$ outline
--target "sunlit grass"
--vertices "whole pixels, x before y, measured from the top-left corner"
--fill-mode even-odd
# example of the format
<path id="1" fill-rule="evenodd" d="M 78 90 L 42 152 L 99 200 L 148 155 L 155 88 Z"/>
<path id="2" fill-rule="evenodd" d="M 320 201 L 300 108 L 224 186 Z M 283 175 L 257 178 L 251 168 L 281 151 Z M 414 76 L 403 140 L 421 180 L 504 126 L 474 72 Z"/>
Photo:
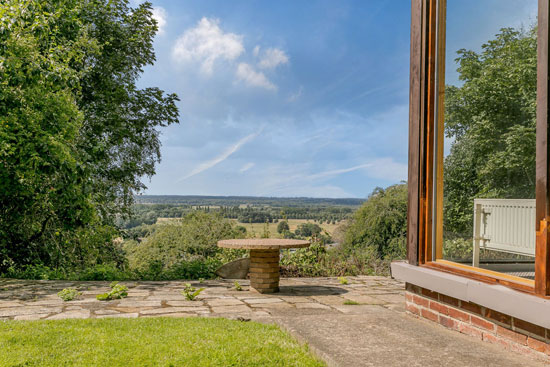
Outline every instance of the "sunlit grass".
<path id="1" fill-rule="evenodd" d="M 312 356 L 305 347 L 300 345 L 285 332 L 273 325 L 217 319 L 195 318 L 140 318 L 138 319 L 105 319 L 30 321 L 0 321 L 0 366 L 39 366 L 43 367 L 76 366 L 108 366 L 112 367 L 147 366 L 179 366 L 321 366 L 325 365 Z"/>

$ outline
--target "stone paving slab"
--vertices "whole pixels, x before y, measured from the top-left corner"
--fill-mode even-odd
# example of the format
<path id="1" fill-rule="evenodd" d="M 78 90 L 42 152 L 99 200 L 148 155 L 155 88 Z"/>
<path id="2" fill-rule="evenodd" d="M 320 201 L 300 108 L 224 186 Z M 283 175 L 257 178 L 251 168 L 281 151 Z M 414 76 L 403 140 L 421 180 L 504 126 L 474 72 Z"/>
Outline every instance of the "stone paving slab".
<path id="1" fill-rule="evenodd" d="M 280 284 L 281 293 L 261 294 L 250 290 L 248 281 L 238 280 L 244 291 L 236 291 L 232 280 L 217 280 L 200 282 L 173 281 L 151 282 L 120 282 L 129 288 L 128 297 L 121 300 L 99 301 L 94 297 L 109 290 L 109 282 L 29 281 L 25 280 L 0 279 L 0 320 L 26 320 L 84 318 L 191 317 L 223 317 L 242 321 L 251 320 L 278 324 L 306 343 L 331 366 L 485 366 L 543 366 L 536 361 L 517 356 L 488 343 L 484 343 L 424 321 L 415 319 L 405 314 L 404 284 L 390 278 L 382 277 L 356 276 L 348 278 L 349 284 L 341 285 L 337 278 L 282 278 Z M 74 301 L 62 302 L 56 293 L 67 287 L 75 287 L 84 294 Z M 206 288 L 195 301 L 186 300 L 181 293 L 186 283 Z M 344 305 L 345 300 L 355 300 L 360 305 Z"/>
<path id="2" fill-rule="evenodd" d="M 219 316 L 263 320 L 279 315 L 296 314 L 312 314 L 311 310 L 315 310 L 337 314 L 346 314 L 348 306 L 344 306 L 345 299 L 351 299 L 390 308 L 403 303 L 403 284 L 391 279 L 380 277 L 359 277 L 349 277 L 349 284 L 345 285 L 340 284 L 337 278 L 285 278 L 281 280 L 281 292 L 274 294 L 260 294 L 250 289 L 249 281 L 239 281 L 244 291 L 235 291 L 233 281 L 225 280 L 190 282 L 193 286 L 206 288 L 195 301 L 187 301 L 181 292 L 185 286 L 186 281 L 138 282 L 120 282 L 129 288 L 128 297 L 120 300 L 99 301 L 94 297 L 109 290 L 109 282 L 26 281 L 22 280 L 0 279 L 0 319 L 52 319 L 75 318 L 132 317 L 169 316 L 180 313 L 184 316 L 214 317 Z M 77 300 L 64 302 L 57 297 L 57 292 L 67 287 L 76 287 L 82 294 Z M 372 295 L 374 288 L 378 295 Z"/>
<path id="3" fill-rule="evenodd" d="M 414 318 L 402 312 L 397 312 L 375 305 L 354 306 L 353 312 L 344 315 L 340 314 L 299 316 L 289 315 L 277 318 L 276 322 L 300 341 L 307 343 L 312 351 L 328 363 L 329 367 L 337 366 L 440 367 L 454 366 L 459 367 L 537 367 L 548 366 L 547 362 L 504 350 L 499 346 L 484 342 L 442 327 L 434 323 Z"/>

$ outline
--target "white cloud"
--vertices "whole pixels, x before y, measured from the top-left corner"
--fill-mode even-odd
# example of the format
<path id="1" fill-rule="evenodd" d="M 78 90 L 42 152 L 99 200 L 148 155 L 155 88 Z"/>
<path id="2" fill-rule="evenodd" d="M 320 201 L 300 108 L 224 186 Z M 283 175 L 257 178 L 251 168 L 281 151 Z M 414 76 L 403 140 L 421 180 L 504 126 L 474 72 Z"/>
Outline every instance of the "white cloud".
<path id="1" fill-rule="evenodd" d="M 209 169 L 224 161 L 241 148 L 245 144 L 250 141 L 254 139 L 259 135 L 261 131 L 259 132 L 248 135 L 229 147 L 223 152 L 218 156 L 211 160 L 206 161 L 200 164 L 196 167 L 189 173 L 177 181 L 184 181 Z"/>
<path id="2" fill-rule="evenodd" d="M 268 186 L 275 190 L 275 191 L 285 189 L 289 187 L 295 187 L 300 185 L 314 186 L 316 182 L 323 181 L 340 175 L 346 173 L 368 168 L 373 166 L 372 162 L 348 168 L 324 171 L 319 173 L 306 173 L 310 169 L 303 167 L 301 168 L 297 167 L 290 171 L 294 174 L 279 175 L 278 177 L 272 179 Z"/>
<path id="3" fill-rule="evenodd" d="M 353 167 L 341 169 L 333 170 L 326 171 L 311 175 L 308 178 L 311 180 L 316 180 L 340 175 L 342 174 L 351 172 L 371 167 L 374 165 L 371 163 L 365 163 L 367 164 L 358 165 Z"/>
<path id="4" fill-rule="evenodd" d="M 167 15 L 165 9 L 161 7 L 153 7 L 152 11 L 153 17 L 157 22 L 158 28 L 158 34 L 161 35 L 164 33 L 164 28 L 166 24 L 166 19 Z"/>
<path id="5" fill-rule="evenodd" d="M 253 167 L 254 167 L 255 163 L 251 162 L 250 162 L 246 164 L 238 171 L 241 173 L 243 173 L 247 171 Z"/>
<path id="6" fill-rule="evenodd" d="M 255 71 L 253 67 L 246 63 L 239 63 L 236 74 L 238 79 L 244 81 L 247 85 L 251 86 L 260 87 L 270 90 L 275 90 L 278 88 L 261 72 Z"/>
<path id="7" fill-rule="evenodd" d="M 306 173 L 311 170 L 308 164 L 302 164 L 288 165 L 266 167 L 255 174 L 261 177 L 254 186 L 257 195 L 268 196 L 281 196 L 294 197 L 298 196 L 311 197 L 353 197 L 353 195 L 340 187 L 333 184 L 323 183 L 321 179 L 313 177 L 313 175 Z M 337 175 L 337 172 L 327 171 L 327 175 Z M 250 179 L 254 179 L 253 175 Z"/>
<path id="8" fill-rule="evenodd" d="M 394 159 L 389 157 L 374 159 L 371 162 L 347 168 L 326 171 L 311 175 L 307 178 L 311 180 L 318 180 L 328 178 L 359 170 L 363 170 L 366 176 L 391 181 L 407 180 L 408 165 L 394 161 Z"/>
<path id="9" fill-rule="evenodd" d="M 260 49 L 260 46 L 256 45 L 253 50 L 253 55 L 254 57 L 258 57 Z"/>
<path id="10" fill-rule="evenodd" d="M 179 62 L 188 62 L 193 61 L 201 63 L 200 71 L 208 76 L 212 74 L 215 61 L 219 59 L 230 61 L 234 60 L 240 56 L 245 50 L 243 44 L 243 36 L 232 33 L 224 33 L 220 27 L 218 19 L 209 19 L 203 17 L 198 23 L 196 27 L 186 30 L 176 41 L 172 51 L 173 58 Z"/>
<path id="11" fill-rule="evenodd" d="M 407 165 L 396 162 L 391 158 L 378 158 L 366 163 L 346 168 L 329 170 L 324 171 L 317 173 L 313 173 L 310 167 L 302 165 L 280 167 L 269 174 L 265 175 L 264 183 L 262 187 L 263 191 L 275 195 L 286 195 L 289 193 L 294 196 L 302 196 L 303 191 L 305 196 L 344 197 L 353 197 L 353 195 L 333 184 L 325 183 L 338 176 L 355 171 L 361 171 L 365 176 L 375 178 L 396 182 L 407 179 Z M 307 191 L 302 190 L 301 188 L 307 188 Z"/>
<path id="12" fill-rule="evenodd" d="M 285 52 L 279 49 L 275 48 L 270 48 L 265 51 L 264 52 L 262 57 L 258 65 L 260 68 L 267 69 L 273 69 L 279 65 L 288 63 L 289 59 Z"/>

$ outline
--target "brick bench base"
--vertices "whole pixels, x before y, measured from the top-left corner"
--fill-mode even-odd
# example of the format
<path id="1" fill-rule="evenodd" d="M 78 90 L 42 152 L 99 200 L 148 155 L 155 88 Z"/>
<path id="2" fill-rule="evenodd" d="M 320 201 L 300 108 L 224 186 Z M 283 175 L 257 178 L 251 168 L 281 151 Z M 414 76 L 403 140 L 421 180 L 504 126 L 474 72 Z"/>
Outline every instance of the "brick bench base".
<path id="1" fill-rule="evenodd" d="M 252 288 L 261 293 L 273 293 L 279 291 L 279 263 L 280 251 L 278 250 L 250 250 L 250 268 L 249 272 L 250 276 L 250 284 Z"/>
<path id="2" fill-rule="evenodd" d="M 501 345 L 505 348 L 517 352 L 527 354 L 534 354 L 548 358 L 550 354 L 550 330 L 545 328 L 501 313 L 479 305 L 454 298 L 411 284 L 406 283 L 406 308 L 409 313 L 438 323 L 446 327 L 477 338 L 481 340 Z"/>

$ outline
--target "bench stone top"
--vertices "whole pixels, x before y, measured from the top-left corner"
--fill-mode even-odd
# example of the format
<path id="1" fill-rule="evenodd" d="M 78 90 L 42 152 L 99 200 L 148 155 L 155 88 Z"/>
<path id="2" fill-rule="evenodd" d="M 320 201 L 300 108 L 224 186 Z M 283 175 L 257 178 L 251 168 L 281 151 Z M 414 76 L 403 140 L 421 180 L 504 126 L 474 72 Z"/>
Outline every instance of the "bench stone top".
<path id="1" fill-rule="evenodd" d="M 308 247 L 311 242 L 303 240 L 285 239 L 275 239 L 263 238 L 261 239 L 236 239 L 222 240 L 218 241 L 217 246 L 224 248 L 239 249 L 262 250 L 273 250 L 289 248 L 295 248 Z"/>

